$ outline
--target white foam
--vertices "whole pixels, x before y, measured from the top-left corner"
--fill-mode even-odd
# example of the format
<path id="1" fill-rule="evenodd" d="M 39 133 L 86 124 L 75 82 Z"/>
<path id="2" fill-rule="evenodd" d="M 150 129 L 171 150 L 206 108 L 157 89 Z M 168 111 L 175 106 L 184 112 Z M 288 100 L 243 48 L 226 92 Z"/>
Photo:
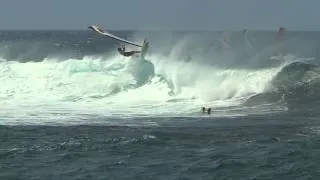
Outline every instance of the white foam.
<path id="1" fill-rule="evenodd" d="M 68 60 L 64 61 L 48 60 L 41 62 L 30 62 L 26 63 L 12 62 L 1 62 L 0 67 L 0 96 L 2 107 L 0 111 L 1 124 L 59 124 L 90 123 L 94 117 L 115 118 L 167 116 L 187 116 L 199 111 L 201 106 L 223 107 L 239 104 L 241 98 L 248 95 L 262 92 L 274 75 L 274 69 L 255 71 L 224 69 L 218 69 L 197 64 L 183 63 L 174 60 L 169 57 L 147 57 L 152 59 L 156 69 L 156 73 L 161 75 L 171 82 L 173 87 L 168 86 L 167 82 L 158 76 L 140 87 L 136 85 L 136 81 L 128 67 L 132 65 L 131 59 L 116 56 L 107 59 L 88 57 L 82 60 Z M 105 123 L 109 120 L 99 120 Z"/>
<path id="2" fill-rule="evenodd" d="M 137 84 L 150 69 L 145 62 L 116 55 L 107 57 L 86 57 L 81 60 L 72 59 L 61 61 L 49 58 L 42 62 L 32 62 L 22 63 L 1 61 L 0 66 L 0 98 L 2 106 L 0 110 L 1 124 L 70 124 L 93 123 L 94 119 L 100 119 L 98 123 L 120 123 L 110 120 L 110 118 L 118 118 L 127 119 L 131 117 L 159 117 L 194 116 L 203 105 L 215 108 L 236 106 L 242 103 L 245 98 L 265 91 L 269 86 L 271 79 L 279 72 L 280 67 L 257 70 L 239 69 L 224 69 L 209 65 L 208 61 L 224 61 L 220 57 L 210 56 L 209 60 L 201 54 L 200 49 L 196 49 L 197 53 L 190 62 L 186 62 L 184 54 L 186 44 L 190 44 L 189 39 L 180 40 L 167 54 L 154 52 L 145 58 L 153 63 L 156 75 L 150 82 L 141 85 Z M 216 116 L 229 114 L 224 112 L 215 112 Z"/>

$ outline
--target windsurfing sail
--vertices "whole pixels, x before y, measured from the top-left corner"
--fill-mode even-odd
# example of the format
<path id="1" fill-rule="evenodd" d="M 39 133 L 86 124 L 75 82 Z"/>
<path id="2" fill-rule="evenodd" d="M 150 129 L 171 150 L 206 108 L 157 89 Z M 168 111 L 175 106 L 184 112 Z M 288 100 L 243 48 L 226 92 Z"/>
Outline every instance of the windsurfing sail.
<path id="1" fill-rule="evenodd" d="M 224 49 L 229 49 L 232 47 L 229 45 L 229 41 L 230 39 L 228 34 L 225 30 L 225 33 L 224 31 L 221 37 L 221 44 Z"/>
<path id="2" fill-rule="evenodd" d="M 143 45 L 130 41 L 124 39 L 110 33 L 101 29 L 101 28 L 95 25 L 92 25 L 88 27 L 90 29 L 96 32 L 101 35 L 107 36 L 113 39 L 129 44 L 140 47 L 143 47 Z"/>
<path id="3" fill-rule="evenodd" d="M 248 49 L 253 49 L 253 47 L 250 42 L 248 38 L 248 28 L 244 28 L 243 31 L 243 33 L 245 45 L 248 51 Z"/>
<path id="4" fill-rule="evenodd" d="M 284 27 L 280 27 L 278 30 L 276 37 L 276 40 L 281 40 L 279 41 L 284 40 L 285 27 L 284 29 Z"/>
<path id="5" fill-rule="evenodd" d="M 144 39 L 143 43 L 143 47 L 141 49 L 141 56 L 144 57 L 147 52 L 149 48 L 149 42 L 148 44 L 147 39 Z"/>
<path id="6" fill-rule="evenodd" d="M 284 27 L 280 27 L 278 30 L 276 37 L 276 39 L 278 42 L 280 46 L 278 50 L 278 52 L 279 56 L 283 57 L 285 53 L 285 29 Z"/>

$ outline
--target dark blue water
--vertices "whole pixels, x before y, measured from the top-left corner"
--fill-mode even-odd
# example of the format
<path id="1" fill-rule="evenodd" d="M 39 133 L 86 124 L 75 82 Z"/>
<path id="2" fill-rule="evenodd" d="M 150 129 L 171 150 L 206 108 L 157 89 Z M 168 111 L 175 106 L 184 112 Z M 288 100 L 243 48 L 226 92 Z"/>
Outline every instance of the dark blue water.
<path id="1" fill-rule="evenodd" d="M 114 125 L 90 123 L 98 119 L 102 122 L 124 121 L 116 118 L 92 117 L 84 116 L 87 125 L 70 125 L 59 119 L 60 114 L 53 120 L 63 125 L 22 125 L 35 120 L 23 114 L 19 114 L 20 119 L 15 119 L 16 125 L 7 125 L 8 119 L 0 119 L 0 178 L 16 180 L 59 179 L 63 180 L 94 179 L 155 179 L 175 180 L 182 179 L 244 179 L 319 179 L 320 148 L 319 106 L 319 82 L 318 53 L 320 32 L 288 32 L 287 51 L 299 58 L 313 57 L 314 61 L 288 63 L 272 80 L 273 89 L 253 96 L 238 106 L 222 108 L 226 115 L 239 112 L 240 116 L 217 117 L 213 115 L 205 115 L 195 112 L 193 117 L 167 117 L 129 118 L 120 125 Z M 53 58 L 63 61 L 70 59 L 82 60 L 85 55 L 104 56 L 114 52 L 119 43 L 98 36 L 88 31 L 2 31 L 0 35 L 0 48 L 2 59 L 7 62 L 27 63 L 31 61 L 40 63 L 47 58 Z M 252 32 L 251 36 L 254 47 L 253 53 L 245 56 L 240 42 L 241 34 L 233 31 L 230 44 L 234 46 L 235 59 L 218 63 L 217 67 L 229 67 L 241 69 L 269 68 L 278 65 L 267 62 L 265 57 L 273 55 L 277 48 L 274 44 L 274 32 Z M 166 53 L 172 47 L 169 43 L 177 41 L 186 36 L 198 37 L 198 41 L 186 48 L 181 54 L 192 56 L 196 48 L 198 53 L 212 53 L 208 48 L 213 47 L 212 43 L 220 32 L 140 32 L 139 37 L 147 36 L 151 44 L 150 53 Z M 130 39 L 135 36 L 133 32 L 115 32 Z M 156 126 L 146 126 L 138 122 L 149 122 L 156 122 Z M 286 109 L 282 111 L 271 111 L 276 105 Z M 259 106 L 260 115 L 253 115 Z M 78 121 L 76 117 L 68 121 Z M 160 37 L 170 36 L 166 40 Z M 13 110 L 5 113 L 14 114 Z"/>
<path id="2" fill-rule="evenodd" d="M 1 126 L 1 148 L 0 152 L 1 162 L 1 179 L 317 179 L 319 175 L 319 131 L 319 122 L 306 117 L 297 118 L 291 117 L 274 118 L 262 117 L 248 118 L 198 120 L 197 125 L 165 126 L 149 128 L 144 127 L 104 126 L 41 127 L 37 126 Z"/>

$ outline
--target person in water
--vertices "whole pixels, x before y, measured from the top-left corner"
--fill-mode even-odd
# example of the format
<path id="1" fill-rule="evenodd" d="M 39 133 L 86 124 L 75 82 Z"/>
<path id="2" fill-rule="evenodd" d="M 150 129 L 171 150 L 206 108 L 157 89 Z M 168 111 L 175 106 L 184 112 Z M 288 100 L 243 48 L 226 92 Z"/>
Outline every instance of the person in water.
<path id="1" fill-rule="evenodd" d="M 211 113 L 211 108 L 208 108 L 202 107 L 202 113 L 212 114 Z"/>

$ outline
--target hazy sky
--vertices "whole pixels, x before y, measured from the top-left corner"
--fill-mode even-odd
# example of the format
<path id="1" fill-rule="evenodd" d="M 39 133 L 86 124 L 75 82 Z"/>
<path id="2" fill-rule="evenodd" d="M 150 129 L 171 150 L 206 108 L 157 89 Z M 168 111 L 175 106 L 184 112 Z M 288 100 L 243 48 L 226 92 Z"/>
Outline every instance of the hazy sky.
<path id="1" fill-rule="evenodd" d="M 299 29 L 308 30 L 320 30 L 320 0 L 1 0 L 0 13 L 0 29 L 86 29 L 89 24 L 99 24 L 108 29 L 211 29 L 215 30 L 226 29 L 239 29 L 243 27 L 248 27 L 251 29 L 275 29 L 280 26 L 284 26 L 289 30 L 295 30 Z"/>

